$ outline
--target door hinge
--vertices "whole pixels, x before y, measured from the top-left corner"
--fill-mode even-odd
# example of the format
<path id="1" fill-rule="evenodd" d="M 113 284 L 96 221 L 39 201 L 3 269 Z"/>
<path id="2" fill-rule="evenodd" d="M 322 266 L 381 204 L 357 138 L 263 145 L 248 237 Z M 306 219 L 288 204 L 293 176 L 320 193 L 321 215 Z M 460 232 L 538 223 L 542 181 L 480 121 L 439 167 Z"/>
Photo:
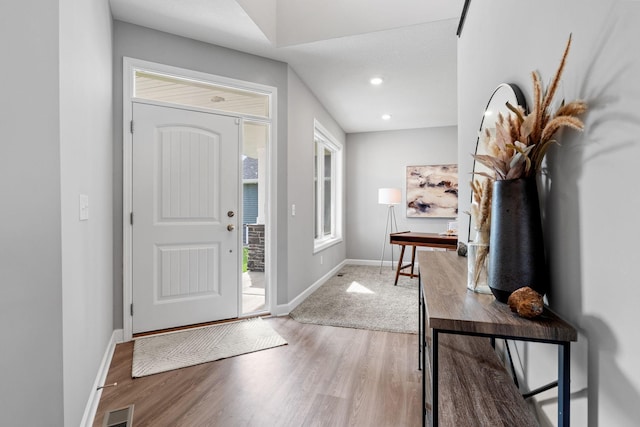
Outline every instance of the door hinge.
<path id="1" fill-rule="evenodd" d="M 132 317 L 134 313 L 133 307 L 133 303 L 131 303 L 130 306 L 130 313 Z"/>
<path id="2" fill-rule="evenodd" d="M 237 118 L 235 120 L 236 125 L 240 125 L 240 120 L 241 119 Z"/>
<path id="3" fill-rule="evenodd" d="M 133 134 L 134 132 L 134 123 L 132 119 L 130 122 L 130 133 Z"/>
<path id="4" fill-rule="evenodd" d="M 130 225 L 133 225 L 134 221 L 134 215 L 132 211 L 130 214 Z"/>

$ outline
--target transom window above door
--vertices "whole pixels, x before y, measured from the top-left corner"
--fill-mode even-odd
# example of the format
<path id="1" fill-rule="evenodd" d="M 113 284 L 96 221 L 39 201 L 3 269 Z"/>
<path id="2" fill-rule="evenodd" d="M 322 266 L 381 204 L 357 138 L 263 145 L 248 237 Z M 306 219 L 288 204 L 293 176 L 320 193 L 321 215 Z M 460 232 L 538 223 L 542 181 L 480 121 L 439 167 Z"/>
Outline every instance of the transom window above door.
<path id="1" fill-rule="evenodd" d="M 141 70 L 135 70 L 134 97 L 177 104 L 182 105 L 238 113 L 244 116 L 253 116 L 263 118 L 269 118 L 271 114 L 270 109 L 270 96 L 259 92 L 244 90 L 207 82 L 183 78 Z"/>

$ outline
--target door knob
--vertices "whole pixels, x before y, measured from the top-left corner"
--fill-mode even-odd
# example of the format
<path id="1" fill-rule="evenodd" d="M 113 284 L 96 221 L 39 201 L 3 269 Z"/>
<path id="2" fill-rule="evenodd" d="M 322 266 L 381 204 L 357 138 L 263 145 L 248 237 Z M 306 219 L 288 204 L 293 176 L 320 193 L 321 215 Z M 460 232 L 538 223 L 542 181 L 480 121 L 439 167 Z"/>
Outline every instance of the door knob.
<path id="1" fill-rule="evenodd" d="M 231 232 L 232 231 L 236 228 L 235 227 L 233 224 L 228 224 L 227 226 L 227 230 Z"/>
<path id="2" fill-rule="evenodd" d="M 228 217 L 234 217 L 235 213 L 235 212 L 231 210 L 227 212 Z"/>

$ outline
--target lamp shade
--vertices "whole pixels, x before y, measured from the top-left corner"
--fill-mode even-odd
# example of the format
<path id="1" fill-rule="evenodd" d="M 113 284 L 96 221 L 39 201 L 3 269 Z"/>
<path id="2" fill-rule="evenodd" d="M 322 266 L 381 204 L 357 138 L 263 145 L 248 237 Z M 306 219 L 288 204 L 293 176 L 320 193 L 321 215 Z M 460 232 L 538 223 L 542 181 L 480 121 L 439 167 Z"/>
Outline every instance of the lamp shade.
<path id="1" fill-rule="evenodd" d="M 378 203 L 380 204 L 389 205 L 400 204 L 401 200 L 401 190 L 397 188 L 380 188 L 378 191 Z"/>

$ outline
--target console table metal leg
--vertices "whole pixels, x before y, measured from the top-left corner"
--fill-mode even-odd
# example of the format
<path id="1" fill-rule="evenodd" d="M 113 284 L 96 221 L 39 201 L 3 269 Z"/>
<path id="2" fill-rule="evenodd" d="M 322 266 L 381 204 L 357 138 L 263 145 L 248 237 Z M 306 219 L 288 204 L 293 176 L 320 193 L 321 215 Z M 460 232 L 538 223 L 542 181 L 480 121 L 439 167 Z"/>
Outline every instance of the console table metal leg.
<path id="1" fill-rule="evenodd" d="M 418 327 L 418 364 L 418 371 L 423 370 L 424 365 L 423 362 L 422 354 L 424 351 L 424 319 L 424 311 L 422 297 L 422 286 L 419 278 L 418 306 L 419 310 Z"/>
<path id="2" fill-rule="evenodd" d="M 419 278 L 419 290 L 418 294 L 419 302 L 419 322 L 418 326 L 419 342 L 419 359 L 418 357 L 419 368 L 422 372 L 422 396 L 421 400 L 422 416 L 422 427 L 426 426 L 426 404 L 425 400 L 426 394 L 426 373 L 424 368 L 426 365 L 426 354 L 425 323 L 425 308 L 423 299 L 422 284 L 420 277 Z"/>
<path id="3" fill-rule="evenodd" d="M 432 329 L 431 343 L 432 351 L 432 356 L 431 360 L 432 372 L 431 378 L 432 384 L 431 383 L 432 399 L 432 427 L 438 427 L 438 361 L 438 336 L 439 338 L 438 330 Z"/>
<path id="4" fill-rule="evenodd" d="M 426 377 L 427 373 L 423 368 L 422 375 L 422 397 L 421 401 L 422 405 L 421 404 L 422 410 L 422 426 L 425 427 L 427 424 L 427 418 L 426 414 L 427 410 L 426 402 L 425 397 L 426 399 Z M 426 352 L 424 348 L 422 350 L 421 362 L 423 367 L 426 366 Z"/>
<path id="5" fill-rule="evenodd" d="M 558 345 L 558 427 L 570 427 L 570 342 L 565 342 Z"/>

